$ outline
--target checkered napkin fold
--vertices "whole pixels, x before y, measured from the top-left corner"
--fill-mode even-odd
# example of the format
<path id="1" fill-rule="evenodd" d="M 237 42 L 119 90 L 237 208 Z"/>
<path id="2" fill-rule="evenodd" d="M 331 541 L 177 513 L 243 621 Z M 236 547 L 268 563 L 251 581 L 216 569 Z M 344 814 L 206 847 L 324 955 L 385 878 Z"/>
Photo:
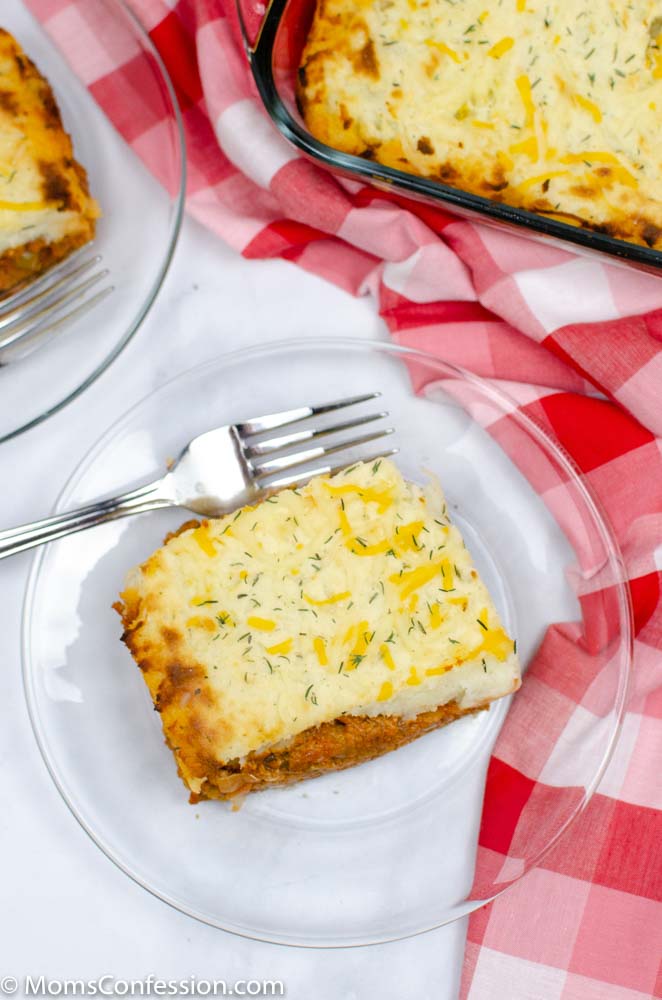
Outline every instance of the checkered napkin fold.
<path id="1" fill-rule="evenodd" d="M 260 106 L 243 53 L 231 0 L 128 0 L 166 61 L 182 108 L 189 147 L 188 211 L 247 258 L 283 257 L 355 294 L 371 294 L 395 342 L 424 349 L 493 381 L 571 454 L 611 521 L 626 565 L 635 618 L 635 666 L 621 739 L 602 782 L 572 829 L 525 880 L 471 917 L 461 993 L 471 1000 L 502 997 L 512 1000 L 635 1000 L 662 995 L 662 502 L 662 279 L 580 257 L 336 179 L 302 158 L 277 135 Z M 599 711 L 600 674 L 591 669 L 591 603 L 607 596 L 610 581 L 584 574 L 579 592 L 584 623 L 560 623 L 550 628 L 510 711 L 490 762 L 478 851 L 477 880 L 507 881 L 519 842 L 529 845 L 548 810 L 571 808 L 579 789 L 554 787 L 544 780 L 555 745 L 569 747 Z M 165 183 L 158 156 L 161 111 L 145 98 L 135 54 L 120 39 L 95 32 L 95 5 L 83 0 L 27 0 L 113 123 L 156 176 Z M 557 516 L 563 511 L 564 484 L 529 468 L 506 416 L 488 426 Z M 555 704 L 554 726 L 536 727 L 540 705 Z"/>

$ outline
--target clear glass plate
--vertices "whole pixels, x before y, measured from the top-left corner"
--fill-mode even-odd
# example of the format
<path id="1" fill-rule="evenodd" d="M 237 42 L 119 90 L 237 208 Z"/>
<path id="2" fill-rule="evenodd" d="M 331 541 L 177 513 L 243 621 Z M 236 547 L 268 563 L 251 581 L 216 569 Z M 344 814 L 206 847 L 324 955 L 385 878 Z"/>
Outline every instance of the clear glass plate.
<path id="1" fill-rule="evenodd" d="M 0 368 L 0 443 L 41 422 L 77 396 L 106 369 L 135 333 L 154 302 L 172 258 L 181 223 L 185 190 L 185 149 L 180 115 L 169 78 L 151 41 L 120 0 L 86 0 L 84 14 L 90 30 L 107 40 L 113 51 L 131 55 L 133 85 L 138 86 L 154 120 L 164 120 L 150 135 L 159 148 L 160 182 L 155 179 L 108 118 L 46 32 L 28 12 L 21 0 L 3 0 L 1 24 L 16 37 L 55 91 L 66 130 L 72 135 L 76 157 L 87 168 L 91 190 L 103 209 L 91 254 L 100 254 L 115 290 L 101 305 L 65 327 L 22 360 Z M 105 100 L 113 83 L 100 81 L 97 96 Z M 73 52 L 72 57 L 79 63 L 85 54 Z"/>
<path id="2" fill-rule="evenodd" d="M 533 866 L 583 808 L 605 767 L 617 734 L 631 658 L 630 622 L 619 558 L 609 529 L 565 457 L 529 418 L 514 415 L 512 400 L 483 381 L 424 354 L 380 343 L 314 340 L 279 344 L 223 356 L 168 383 L 115 423 L 83 461 L 58 500 L 60 511 L 157 476 L 192 436 L 215 425 L 297 405 L 380 389 L 396 433 L 397 461 L 406 477 L 424 482 L 432 471 L 444 486 L 455 518 L 527 665 L 550 622 L 583 620 L 576 592 L 578 579 L 614 580 L 604 599 L 591 601 L 592 642 L 582 662 L 599 677 L 600 713 L 584 712 L 570 736 L 558 722 L 558 693 L 527 676 L 518 698 L 534 683 L 539 703 L 538 716 L 519 748 L 525 765 L 542 745 L 554 747 L 543 776 L 547 786 L 573 790 L 569 808 L 552 801 L 531 835 L 495 867 L 493 852 L 476 849 L 489 753 L 510 706 L 506 700 L 371 763 L 294 786 L 249 796 L 238 812 L 218 801 L 189 805 L 142 678 L 120 640 L 121 624 L 111 608 L 129 568 L 147 557 L 188 514 L 177 509 L 121 521 L 55 543 L 37 555 L 29 582 L 24 611 L 24 678 L 29 710 L 37 740 L 53 779 L 76 818 L 105 854 L 141 885 L 184 912 L 229 931 L 274 942 L 313 946 L 343 946 L 396 939 L 438 926 L 482 905 Z M 558 521 L 483 424 L 500 427 L 509 413 L 516 453 L 546 481 L 548 500 L 554 496 L 555 476 L 565 484 L 565 501 Z"/>

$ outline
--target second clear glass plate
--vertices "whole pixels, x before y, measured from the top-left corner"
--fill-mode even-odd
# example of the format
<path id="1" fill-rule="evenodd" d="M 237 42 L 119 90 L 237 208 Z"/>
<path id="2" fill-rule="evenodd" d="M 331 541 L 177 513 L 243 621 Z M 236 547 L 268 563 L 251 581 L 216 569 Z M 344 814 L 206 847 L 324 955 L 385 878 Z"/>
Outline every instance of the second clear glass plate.
<path id="1" fill-rule="evenodd" d="M 120 0 L 88 0 L 69 9 L 63 29 L 67 59 L 20 0 L 2 0 L 2 27 L 13 34 L 52 86 L 61 111 L 65 129 L 72 135 L 76 157 L 88 171 L 91 192 L 102 208 L 94 244 L 81 252 L 81 261 L 98 253 L 109 272 L 106 282 L 115 288 L 102 304 L 47 337 L 31 355 L 0 368 L 0 442 L 12 438 L 50 416 L 88 387 L 120 353 L 147 315 L 159 291 L 175 249 L 181 223 L 185 190 L 185 149 L 180 114 L 170 81 L 148 36 Z M 113 77 L 108 63 L 105 74 L 94 84 L 94 97 L 77 73 L 90 73 L 88 45 L 98 46 L 105 38 L 115 58 L 130 61 L 130 70 Z M 102 105 L 130 106 L 131 117 L 124 115 L 121 126 L 137 147 L 133 149 L 102 110 Z M 159 180 L 147 169 L 135 149 L 158 159 Z"/>

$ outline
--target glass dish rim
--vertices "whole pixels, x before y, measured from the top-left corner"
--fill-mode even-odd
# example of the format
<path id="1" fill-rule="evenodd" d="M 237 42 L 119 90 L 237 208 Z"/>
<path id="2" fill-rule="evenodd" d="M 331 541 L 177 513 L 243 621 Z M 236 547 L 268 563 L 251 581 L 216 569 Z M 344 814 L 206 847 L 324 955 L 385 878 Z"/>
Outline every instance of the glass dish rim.
<path id="1" fill-rule="evenodd" d="M 171 209 L 172 215 L 168 244 L 163 260 L 152 285 L 140 308 L 124 334 L 111 350 L 84 380 L 58 402 L 8 433 L 0 436 L 0 445 L 14 439 L 42 423 L 67 406 L 85 392 L 112 364 L 136 334 L 151 310 L 160 292 L 171 265 L 178 242 L 185 210 L 187 182 L 187 149 L 182 114 L 170 76 L 161 56 L 141 21 L 124 0 L 110 0 L 131 22 L 143 45 L 153 58 L 166 89 L 170 103 L 177 141 L 179 158 L 179 183 L 177 193 L 171 197 Z"/>
<path id="2" fill-rule="evenodd" d="M 312 351 L 345 348 L 381 353 L 435 366 L 477 387 L 501 406 L 507 406 L 510 414 L 544 447 L 550 449 L 555 458 L 570 475 L 590 513 L 611 561 L 619 568 L 614 591 L 618 594 L 619 630 L 623 637 L 625 655 L 622 662 L 614 706 L 615 722 L 606 748 L 591 780 L 584 788 L 581 801 L 551 839 L 525 866 L 521 873 L 488 898 L 459 904 L 457 912 L 416 931 L 365 940 L 336 943 L 313 943 L 280 939 L 220 922 L 152 885 L 129 866 L 78 811 L 73 796 L 68 795 L 66 781 L 52 761 L 34 700 L 31 637 L 34 602 L 48 545 L 37 549 L 30 567 L 23 600 L 21 630 L 21 668 L 24 697 L 32 731 L 44 764 L 64 804 L 87 836 L 112 863 L 135 883 L 174 909 L 207 925 L 244 938 L 286 947 L 334 949 L 371 946 L 416 937 L 451 923 L 496 899 L 536 868 L 583 812 L 598 786 L 611 759 L 620 735 L 630 686 L 634 651 L 634 619 L 623 558 L 611 524 L 598 499 L 567 452 L 530 416 L 519 411 L 514 398 L 482 377 L 425 351 L 373 339 L 325 336 L 316 338 L 290 338 L 221 353 L 172 377 L 143 396 L 108 426 L 76 464 L 56 498 L 51 512 L 56 513 L 80 478 L 117 433 L 149 400 L 187 378 L 199 376 L 221 365 L 241 363 L 257 356 L 297 350 Z"/>
<path id="3" fill-rule="evenodd" d="M 385 187 L 404 196 L 473 213 L 484 218 L 487 223 L 510 227 L 566 244 L 570 253 L 573 246 L 605 256 L 605 263 L 632 265 L 655 275 L 662 274 L 662 252 L 591 230 L 569 224 L 455 188 L 441 182 L 433 181 L 337 150 L 321 142 L 297 122 L 281 99 L 273 75 L 272 58 L 277 32 L 290 0 L 269 0 L 255 42 L 250 41 L 242 8 L 242 0 L 235 0 L 247 58 L 263 105 L 281 134 L 294 146 L 329 169 L 352 175 L 382 191 Z"/>

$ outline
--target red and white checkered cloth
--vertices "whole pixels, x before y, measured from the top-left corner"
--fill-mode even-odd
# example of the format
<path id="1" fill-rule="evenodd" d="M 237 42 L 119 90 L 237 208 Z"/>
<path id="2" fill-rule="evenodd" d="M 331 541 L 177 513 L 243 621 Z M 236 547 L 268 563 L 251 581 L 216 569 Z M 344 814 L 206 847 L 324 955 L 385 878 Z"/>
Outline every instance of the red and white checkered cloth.
<path id="1" fill-rule="evenodd" d="M 441 210 L 408 203 L 353 183 L 338 181 L 297 155 L 276 133 L 261 108 L 241 48 L 232 0 L 129 0 L 169 67 L 182 107 L 189 145 L 188 210 L 247 258 L 284 257 L 356 294 L 371 293 L 395 341 L 426 349 L 503 385 L 524 412 L 534 417 L 573 456 L 610 517 L 627 567 L 636 625 L 634 676 L 623 732 L 608 771 L 582 816 L 534 872 L 471 918 L 461 995 L 470 1000 L 641 1000 L 662 995 L 662 279 L 610 266 L 455 218 Z M 555 735 L 571 740 L 577 720 L 591 711 L 590 679 L 562 667 L 583 644 L 577 625 L 551 628 L 508 717 L 491 762 L 479 846 L 482 869 L 498 871 L 515 843 L 531 836 L 549 788 L 540 778 L 552 747 L 546 743 L 524 759 L 518 750 L 542 703 L 556 702 Z M 161 112 L 141 84 L 140 61 L 122 37 L 99 33 L 89 0 L 27 0 L 118 129 L 158 177 Z M 552 488 L 533 482 L 553 509 Z M 508 432 L 490 427 L 508 449 Z M 585 620 L 591 594 L 583 597 Z"/>

